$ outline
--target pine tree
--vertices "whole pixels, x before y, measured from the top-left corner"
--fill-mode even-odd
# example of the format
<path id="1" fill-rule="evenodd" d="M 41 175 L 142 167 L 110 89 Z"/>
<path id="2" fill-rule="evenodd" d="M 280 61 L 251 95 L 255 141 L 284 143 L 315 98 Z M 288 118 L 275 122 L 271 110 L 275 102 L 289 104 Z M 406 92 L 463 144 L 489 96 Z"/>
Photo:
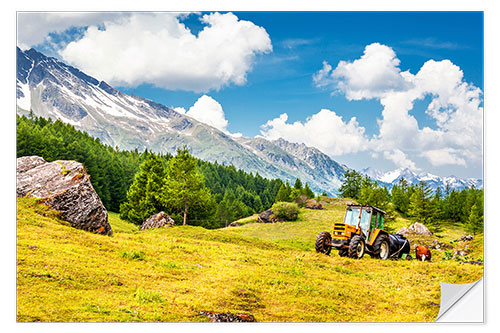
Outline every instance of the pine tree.
<path id="1" fill-rule="evenodd" d="M 394 204 L 394 208 L 403 214 L 407 214 L 410 200 L 411 193 L 410 193 L 407 181 L 401 177 L 397 185 L 396 183 L 391 190 L 392 202 Z"/>
<path id="2" fill-rule="evenodd" d="M 162 162 L 156 154 L 149 154 L 144 162 L 140 166 L 140 170 L 136 175 L 133 183 L 130 187 L 127 193 L 127 202 L 121 204 L 120 209 L 120 217 L 131 221 L 140 224 L 148 217 L 160 211 L 164 208 L 160 198 L 165 170 Z"/>
<path id="3" fill-rule="evenodd" d="M 421 181 L 417 186 L 415 190 L 412 194 L 410 198 L 410 203 L 408 211 L 408 215 L 417 219 L 422 223 L 426 225 L 431 231 L 435 232 L 439 232 L 441 229 L 439 223 L 436 202 L 432 200 L 432 190 L 430 186 L 425 182 Z"/>
<path id="4" fill-rule="evenodd" d="M 285 184 L 282 184 L 275 198 L 275 202 L 285 202 L 289 201 L 290 193 L 291 192 Z"/>
<path id="5" fill-rule="evenodd" d="M 169 211 L 180 212 L 183 216 L 183 225 L 187 224 L 187 216 L 190 208 L 198 207 L 203 209 L 204 205 L 209 203 L 210 197 L 210 191 L 205 187 L 202 175 L 196 169 L 197 164 L 195 159 L 189 152 L 187 148 L 177 149 L 176 156 L 169 160 L 166 167 L 164 185 L 162 191 L 162 201 Z"/>
<path id="6" fill-rule="evenodd" d="M 480 213 L 480 210 L 476 204 L 474 204 L 471 208 L 470 214 L 467 221 L 466 226 L 466 230 L 474 235 L 478 234 L 483 232 L 483 217 Z"/>
<path id="7" fill-rule="evenodd" d="M 346 198 L 351 198 L 355 199 L 359 198 L 361 187 L 362 177 L 359 173 L 354 170 L 348 170 L 344 175 L 344 180 L 339 190 L 341 197 Z"/>
<path id="8" fill-rule="evenodd" d="M 306 196 L 308 198 L 314 198 L 314 193 L 310 188 L 308 184 L 309 183 L 306 183 L 303 190 L 302 189 L 302 194 Z M 325 195 L 326 197 L 326 192 Z"/>
<path id="9" fill-rule="evenodd" d="M 303 187 L 303 185 L 300 179 L 298 178 L 297 178 L 294 184 L 294 188 L 300 191 L 302 191 Z"/>

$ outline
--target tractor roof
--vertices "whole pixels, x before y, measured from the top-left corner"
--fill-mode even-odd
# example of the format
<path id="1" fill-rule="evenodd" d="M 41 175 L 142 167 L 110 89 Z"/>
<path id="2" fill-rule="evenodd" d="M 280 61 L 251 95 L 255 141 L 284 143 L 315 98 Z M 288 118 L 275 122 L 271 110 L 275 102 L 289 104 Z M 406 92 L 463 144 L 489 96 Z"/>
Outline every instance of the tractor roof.
<path id="1" fill-rule="evenodd" d="M 364 205 L 353 205 L 349 204 L 348 206 L 347 204 L 347 208 L 370 208 L 380 213 L 381 214 L 385 215 L 386 213 L 380 209 L 377 208 L 372 206 Z"/>

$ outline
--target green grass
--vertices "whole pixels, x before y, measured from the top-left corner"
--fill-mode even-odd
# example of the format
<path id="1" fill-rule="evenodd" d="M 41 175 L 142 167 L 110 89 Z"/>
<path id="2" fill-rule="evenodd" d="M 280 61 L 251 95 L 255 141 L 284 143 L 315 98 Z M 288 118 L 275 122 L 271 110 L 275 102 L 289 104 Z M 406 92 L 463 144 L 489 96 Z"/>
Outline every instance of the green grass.
<path id="1" fill-rule="evenodd" d="M 118 233 L 133 233 L 139 231 L 140 227 L 141 226 L 120 219 L 119 214 L 112 212 L 108 212 L 108 220 L 109 222 L 112 227 L 113 232 Z"/>
<path id="2" fill-rule="evenodd" d="M 339 257 L 335 252 L 330 256 L 315 253 L 313 245 L 317 232 L 331 229 L 331 223 L 343 214 L 344 206 L 329 204 L 326 210 L 316 211 L 301 209 L 298 221 L 269 224 L 249 223 L 240 227 L 211 230 L 188 226 L 138 231 L 136 226 L 120 220 L 116 214 L 109 214 L 114 236 L 108 237 L 75 229 L 58 219 L 57 215 L 32 199 L 17 198 L 17 320 L 23 322 L 41 321 L 56 322 L 130 322 L 134 321 L 179 322 L 207 321 L 206 317 L 199 315 L 199 311 L 252 313 L 259 322 L 434 321 L 439 311 L 440 293 L 439 282 L 468 283 L 478 280 L 483 274 L 482 266 L 465 264 L 454 261 L 419 262 L 415 261 L 379 261 L 366 256 L 360 260 Z M 482 243 L 478 239 L 471 243 L 474 252 L 482 252 Z"/>

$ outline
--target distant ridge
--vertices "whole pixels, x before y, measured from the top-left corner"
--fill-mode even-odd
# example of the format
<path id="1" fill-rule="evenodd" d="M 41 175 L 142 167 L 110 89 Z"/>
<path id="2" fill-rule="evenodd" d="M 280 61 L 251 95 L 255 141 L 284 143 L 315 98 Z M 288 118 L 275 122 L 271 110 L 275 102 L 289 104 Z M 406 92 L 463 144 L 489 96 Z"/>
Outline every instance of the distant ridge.
<path id="1" fill-rule="evenodd" d="M 431 188 L 435 190 L 439 187 L 444 190 L 448 184 L 450 188 L 458 190 L 473 186 L 479 189 L 483 187 L 483 182 L 481 179 L 473 178 L 463 179 L 453 176 L 445 177 L 441 177 L 428 173 L 422 173 L 418 174 L 407 168 L 401 168 L 386 172 L 382 172 L 372 168 L 366 168 L 360 171 L 361 173 L 368 176 L 373 179 L 378 181 L 382 185 L 392 188 L 392 186 L 398 183 L 401 178 L 403 178 L 410 184 L 417 184 L 421 181 L 423 181 L 430 185 Z"/>

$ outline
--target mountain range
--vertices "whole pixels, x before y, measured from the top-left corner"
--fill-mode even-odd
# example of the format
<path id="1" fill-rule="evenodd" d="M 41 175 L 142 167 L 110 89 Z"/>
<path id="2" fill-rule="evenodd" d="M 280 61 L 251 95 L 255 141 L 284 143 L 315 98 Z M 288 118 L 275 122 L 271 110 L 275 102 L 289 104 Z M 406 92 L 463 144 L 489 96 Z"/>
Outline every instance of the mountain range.
<path id="1" fill-rule="evenodd" d="M 171 108 L 141 97 L 125 94 L 113 88 L 104 81 L 100 81 L 54 58 L 46 56 L 34 49 L 23 51 L 17 47 L 17 114 L 28 114 L 30 110 L 37 116 L 60 120 L 88 133 L 104 143 L 121 149 L 142 151 L 146 148 L 153 151 L 174 153 L 179 148 L 185 145 L 189 147 L 193 155 L 204 160 L 222 163 L 269 178 L 279 178 L 293 183 L 298 177 L 316 192 L 325 191 L 335 196 L 347 167 L 340 164 L 315 148 L 293 143 L 280 139 L 273 141 L 257 138 L 234 137 L 184 114 L 179 113 Z"/>
<path id="2" fill-rule="evenodd" d="M 425 182 L 434 190 L 440 187 L 443 191 L 448 184 L 450 189 L 457 190 L 473 186 L 476 188 L 483 188 L 483 180 L 475 178 L 462 179 L 455 176 L 442 177 L 428 173 L 417 173 L 407 168 L 400 168 L 388 172 L 384 172 L 371 168 L 366 168 L 359 172 L 377 181 L 380 185 L 389 187 L 390 188 L 399 182 L 402 177 L 410 184 L 417 184 L 421 181 Z"/>
<path id="3" fill-rule="evenodd" d="M 258 173 L 265 178 L 278 178 L 293 183 L 297 177 L 304 183 L 308 183 L 312 190 L 318 193 L 324 191 L 331 195 L 336 195 L 348 167 L 337 162 L 316 148 L 279 139 L 271 141 L 260 137 L 252 138 L 232 136 L 184 114 L 179 113 L 171 108 L 138 96 L 125 94 L 107 84 L 92 77 L 52 57 L 48 57 L 32 48 L 24 51 L 17 47 L 17 79 L 16 83 L 17 113 L 27 115 L 31 110 L 35 115 L 53 119 L 58 119 L 88 133 L 102 142 L 111 146 L 126 150 L 148 150 L 173 153 L 179 148 L 185 145 L 189 147 L 193 155 L 204 160 L 232 165 L 247 172 Z M 391 186 L 404 176 L 410 182 L 427 181 L 435 188 L 449 182 L 456 189 L 474 184 L 482 187 L 482 181 L 475 179 L 464 180 L 454 177 L 443 178 L 431 175 L 417 175 L 409 170 L 399 169 L 388 173 L 384 173 L 371 169 L 366 169 L 361 172 L 386 185 Z"/>

